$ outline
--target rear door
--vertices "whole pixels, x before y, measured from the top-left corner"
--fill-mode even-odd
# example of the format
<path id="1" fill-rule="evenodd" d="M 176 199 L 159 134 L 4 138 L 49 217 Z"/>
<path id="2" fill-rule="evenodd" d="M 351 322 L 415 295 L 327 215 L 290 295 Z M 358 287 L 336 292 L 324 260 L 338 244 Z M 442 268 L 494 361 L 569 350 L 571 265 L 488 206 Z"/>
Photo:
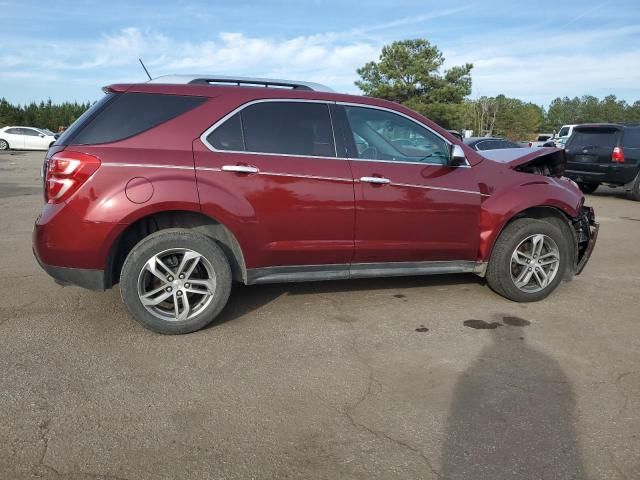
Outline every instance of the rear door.
<path id="1" fill-rule="evenodd" d="M 332 102 L 292 100 L 256 100 L 230 113 L 215 124 L 193 143 L 199 193 L 203 212 L 225 223 L 237 235 L 248 268 L 287 266 L 318 266 L 339 264 L 347 277 L 354 247 L 354 190 L 353 179 L 348 160 L 337 158 L 330 110 Z"/>
<path id="2" fill-rule="evenodd" d="M 10 146 L 13 149 L 25 149 L 25 137 L 22 132 L 23 129 L 19 128 L 11 128 L 6 131 L 6 136 Z"/>

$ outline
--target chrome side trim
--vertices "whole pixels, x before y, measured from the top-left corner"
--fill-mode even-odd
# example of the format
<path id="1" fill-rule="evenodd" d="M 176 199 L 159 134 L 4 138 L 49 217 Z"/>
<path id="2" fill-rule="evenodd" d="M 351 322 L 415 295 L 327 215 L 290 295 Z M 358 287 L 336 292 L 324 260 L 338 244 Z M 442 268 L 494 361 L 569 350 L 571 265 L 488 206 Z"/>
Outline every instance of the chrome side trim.
<path id="1" fill-rule="evenodd" d="M 285 177 L 290 177 L 301 178 L 322 180 L 335 181 L 339 181 L 344 182 L 353 183 L 353 179 L 349 178 L 322 176 L 299 174 L 280 173 L 274 172 L 259 172 L 258 175 L 274 176 Z"/>
<path id="2" fill-rule="evenodd" d="M 207 141 L 207 137 L 216 129 L 234 115 L 253 104 L 271 102 L 322 103 L 328 105 L 334 104 L 348 106 L 376 109 L 399 115 L 409 120 L 432 133 L 440 138 L 450 146 L 453 144 L 437 132 L 407 115 L 389 108 L 346 102 L 338 102 L 323 100 L 301 99 L 273 98 L 275 99 L 259 99 L 251 101 L 237 107 L 217 121 L 204 132 L 200 135 L 200 140 L 210 151 L 220 153 L 280 156 L 306 158 L 331 159 L 347 159 L 351 161 L 359 161 L 431 166 L 438 166 L 452 168 L 472 168 L 468 162 L 464 165 L 449 167 L 444 164 L 436 162 L 419 162 L 353 158 L 341 157 L 337 152 L 336 134 L 330 107 L 329 112 L 332 127 L 332 132 L 336 157 L 288 154 L 256 152 L 229 150 L 219 150 L 214 147 Z"/>
<path id="3" fill-rule="evenodd" d="M 169 169 L 190 170 L 194 170 L 194 167 L 174 165 L 152 164 L 145 164 L 123 163 L 117 163 L 108 162 L 104 163 L 101 163 L 101 166 L 112 167 L 129 167 L 152 168 L 164 168 Z"/>
<path id="4" fill-rule="evenodd" d="M 348 178 L 323 176 L 300 174 L 295 174 L 274 172 L 264 171 L 260 171 L 255 173 L 256 175 L 263 176 L 269 176 L 286 177 L 299 178 L 320 180 L 335 181 L 345 182 L 349 183 L 353 183 L 353 178 Z M 220 168 L 206 167 L 200 167 L 200 166 L 195 169 L 199 171 L 224 172 L 224 170 Z"/>
<path id="5" fill-rule="evenodd" d="M 266 267 L 247 270 L 247 284 L 277 283 L 334 280 L 356 278 L 385 277 L 421 275 L 449 274 L 458 273 L 474 273 L 483 277 L 486 270 L 486 262 L 466 261 L 432 261 L 430 262 L 404 262 L 370 263 L 324 265 L 305 265 Z"/>
<path id="6" fill-rule="evenodd" d="M 362 162 L 376 162 L 383 163 L 400 164 L 422 166 L 437 166 L 449 168 L 473 168 L 469 165 L 465 165 L 451 166 L 441 163 L 431 162 L 416 162 L 406 161 L 384 160 L 376 159 L 354 158 L 351 157 L 347 159 L 351 161 Z"/>
<path id="7" fill-rule="evenodd" d="M 447 191 L 459 193 L 472 194 L 488 197 L 491 196 L 488 194 L 484 194 L 477 191 L 468 190 L 434 186 L 422 185 L 408 184 L 392 182 L 391 185 L 396 186 L 414 188 L 427 189 L 432 190 Z"/>

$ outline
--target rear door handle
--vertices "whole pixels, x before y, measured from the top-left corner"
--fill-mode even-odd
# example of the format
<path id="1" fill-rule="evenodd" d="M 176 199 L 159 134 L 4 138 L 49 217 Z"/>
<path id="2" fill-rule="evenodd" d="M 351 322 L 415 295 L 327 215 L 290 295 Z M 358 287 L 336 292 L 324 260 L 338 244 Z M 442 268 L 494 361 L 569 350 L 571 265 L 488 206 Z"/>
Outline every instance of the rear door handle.
<path id="1" fill-rule="evenodd" d="M 248 173 L 258 173 L 259 169 L 255 167 L 243 165 L 224 165 L 221 169 L 225 172 Z"/>
<path id="2" fill-rule="evenodd" d="M 388 184 L 392 181 L 388 179 L 383 177 L 369 177 L 365 176 L 360 178 L 360 181 L 365 183 L 378 184 Z"/>

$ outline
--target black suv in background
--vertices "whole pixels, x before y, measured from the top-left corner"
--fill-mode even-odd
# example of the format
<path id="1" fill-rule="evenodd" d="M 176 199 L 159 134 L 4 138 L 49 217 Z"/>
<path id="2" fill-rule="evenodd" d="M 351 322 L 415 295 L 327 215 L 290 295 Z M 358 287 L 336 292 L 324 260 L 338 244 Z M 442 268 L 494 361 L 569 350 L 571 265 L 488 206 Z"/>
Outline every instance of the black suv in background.
<path id="1" fill-rule="evenodd" d="M 640 124 L 585 124 L 576 127 L 565 148 L 568 162 L 565 175 L 574 180 L 584 193 L 592 193 L 603 183 L 615 187 L 622 187 L 629 192 L 631 198 L 640 202 Z"/>

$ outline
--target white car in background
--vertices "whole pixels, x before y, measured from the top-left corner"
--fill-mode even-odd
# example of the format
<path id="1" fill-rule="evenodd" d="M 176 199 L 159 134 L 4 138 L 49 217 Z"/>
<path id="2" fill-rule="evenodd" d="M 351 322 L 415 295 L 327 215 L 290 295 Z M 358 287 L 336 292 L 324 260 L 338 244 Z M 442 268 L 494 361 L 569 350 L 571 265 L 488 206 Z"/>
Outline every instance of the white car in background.
<path id="1" fill-rule="evenodd" d="M 27 127 L 7 126 L 0 129 L 0 150 L 7 150 L 11 149 L 18 150 L 47 150 L 56 140 L 52 132 L 32 127 Z"/>

